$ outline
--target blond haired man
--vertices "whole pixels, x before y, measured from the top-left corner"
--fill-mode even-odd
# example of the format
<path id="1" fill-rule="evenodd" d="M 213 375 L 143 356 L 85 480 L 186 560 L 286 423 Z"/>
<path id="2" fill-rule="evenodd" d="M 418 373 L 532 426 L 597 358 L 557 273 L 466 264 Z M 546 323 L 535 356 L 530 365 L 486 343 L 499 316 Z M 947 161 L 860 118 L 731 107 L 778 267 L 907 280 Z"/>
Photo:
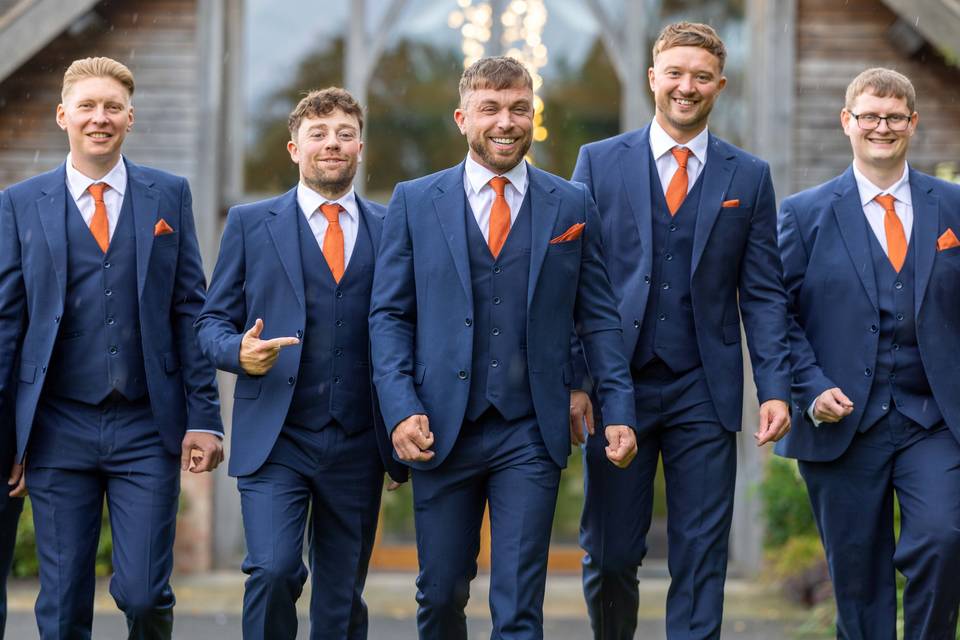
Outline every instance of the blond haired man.
<path id="1" fill-rule="evenodd" d="M 896 568 L 907 580 L 903 596 L 904 639 L 955 638 L 960 595 L 960 377 L 956 374 L 960 351 L 960 240 L 960 187 L 923 174 L 907 164 L 907 152 L 918 125 L 915 88 L 907 77 L 890 69 L 876 68 L 864 71 L 849 84 L 839 121 L 852 146 L 853 162 L 841 176 L 785 199 L 780 209 L 780 244 L 790 308 L 795 430 L 776 448 L 779 454 L 798 459 L 826 551 L 837 602 L 837 637 L 853 640 L 896 638 Z M 894 532 L 894 496 L 901 510 L 899 539 Z"/>
<path id="2" fill-rule="evenodd" d="M 181 470 L 210 471 L 222 461 L 221 426 L 214 371 L 198 350 L 191 325 L 204 300 L 204 280 L 186 179 L 132 163 L 121 155 L 123 141 L 133 125 L 133 74 L 122 64 L 108 58 L 88 58 L 73 62 L 66 72 L 55 120 L 67 135 L 70 152 L 60 167 L 7 188 L 0 202 L 0 382 L 11 399 L 0 415 L 15 415 L 18 469 L 13 473 L 31 492 L 42 586 L 35 609 L 41 638 L 90 638 L 92 624 L 95 558 L 104 498 L 109 508 L 114 550 L 110 592 L 127 619 L 130 638 L 170 638 L 174 599 L 169 583 Z"/>
<path id="3" fill-rule="evenodd" d="M 584 563 L 584 589 L 596 638 L 633 638 L 638 604 L 637 568 L 645 555 L 658 459 L 663 459 L 668 511 L 668 564 L 672 579 L 667 598 L 666 630 L 668 639 L 719 638 L 736 468 L 736 432 L 741 429 L 743 377 L 740 322 L 742 315 L 760 404 L 757 444 L 779 439 L 789 428 L 789 374 L 786 338 L 786 306 L 776 245 L 774 194 L 768 164 L 719 139 L 707 130 L 708 116 L 727 81 L 722 72 L 726 54 L 722 40 L 709 25 L 682 22 L 665 26 L 655 43 L 648 77 L 657 112 L 650 126 L 582 147 L 572 179 L 586 184 L 599 207 L 611 280 L 618 292 L 625 351 L 631 361 L 638 423 L 638 464 L 623 472 L 610 468 L 589 441 L 586 450 L 586 497 L 580 537 L 587 554 Z M 586 393 L 578 393 L 572 404 L 572 425 L 592 418 Z"/>

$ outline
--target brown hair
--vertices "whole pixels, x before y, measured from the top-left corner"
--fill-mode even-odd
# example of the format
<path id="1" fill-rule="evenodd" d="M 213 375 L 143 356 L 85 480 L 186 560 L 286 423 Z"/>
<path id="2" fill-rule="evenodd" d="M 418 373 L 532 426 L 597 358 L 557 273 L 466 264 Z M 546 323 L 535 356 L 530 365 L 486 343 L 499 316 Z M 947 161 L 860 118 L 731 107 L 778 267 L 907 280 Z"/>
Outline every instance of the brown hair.
<path id="1" fill-rule="evenodd" d="M 503 56 L 481 58 L 465 69 L 461 77 L 459 84 L 460 106 L 464 107 L 464 99 L 470 92 L 480 89 L 486 89 L 501 90 L 519 87 L 533 89 L 533 82 L 530 74 L 523 64 L 514 58 Z"/>
<path id="2" fill-rule="evenodd" d="M 132 98 L 135 87 L 133 74 L 124 64 L 107 57 L 90 57 L 73 61 L 64 73 L 61 92 L 61 100 L 64 100 L 67 94 L 74 84 L 81 80 L 89 78 L 111 78 L 120 83 L 128 91 L 128 97 Z"/>
<path id="3" fill-rule="evenodd" d="M 911 114 L 916 111 L 916 92 L 910 80 L 904 75 L 891 69 L 877 67 L 868 69 L 860 73 L 847 87 L 845 98 L 845 108 L 849 111 L 858 96 L 868 92 L 878 97 L 891 97 L 904 99 Z"/>
<path id="4" fill-rule="evenodd" d="M 295 138 L 303 119 L 315 117 L 326 116 L 338 109 L 348 115 L 356 117 L 361 133 L 363 126 L 363 109 L 348 91 L 339 87 L 328 87 L 328 88 L 310 91 L 306 96 L 301 99 L 288 118 L 288 127 L 292 140 Z"/>
<path id="5" fill-rule="evenodd" d="M 726 49 L 723 42 L 715 30 L 707 24 L 682 21 L 667 25 L 662 29 L 654 44 L 652 53 L 654 62 L 661 52 L 674 47 L 687 46 L 697 47 L 705 49 L 718 59 L 721 72 L 724 67 L 726 56 Z"/>

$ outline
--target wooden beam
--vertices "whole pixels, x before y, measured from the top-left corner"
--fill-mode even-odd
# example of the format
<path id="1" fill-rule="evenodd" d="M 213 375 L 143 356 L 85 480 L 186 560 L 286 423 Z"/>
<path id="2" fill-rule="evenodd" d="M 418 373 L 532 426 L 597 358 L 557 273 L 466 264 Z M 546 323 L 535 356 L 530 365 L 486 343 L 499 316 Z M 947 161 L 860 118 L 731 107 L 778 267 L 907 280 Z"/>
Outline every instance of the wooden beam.
<path id="1" fill-rule="evenodd" d="M 0 83 L 63 31 L 75 20 L 89 11 L 96 4 L 98 0 L 25 0 L 16 4 L 0 17 Z"/>
<path id="2" fill-rule="evenodd" d="M 882 0 L 883 4 L 898 14 L 902 19 L 920 32 L 928 41 L 954 58 L 960 56 L 960 0 L 924 0 L 920 3 L 916 0 Z"/>

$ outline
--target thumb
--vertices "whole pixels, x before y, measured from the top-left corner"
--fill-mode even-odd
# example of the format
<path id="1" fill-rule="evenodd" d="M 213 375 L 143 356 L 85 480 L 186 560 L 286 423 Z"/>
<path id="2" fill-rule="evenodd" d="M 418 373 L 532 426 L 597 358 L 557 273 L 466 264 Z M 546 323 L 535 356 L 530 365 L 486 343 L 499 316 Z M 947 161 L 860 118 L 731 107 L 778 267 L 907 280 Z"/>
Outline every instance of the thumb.
<path id="1" fill-rule="evenodd" d="M 833 391 L 833 398 L 838 402 L 845 405 L 852 405 L 852 401 L 843 393 L 841 389 L 835 388 Z"/>
<path id="2" fill-rule="evenodd" d="M 182 443 L 181 458 L 181 470 L 184 471 L 188 470 L 190 463 L 190 454 L 192 450 L 192 444 L 186 440 Z"/>
<path id="3" fill-rule="evenodd" d="M 248 330 L 246 335 L 255 338 L 259 339 L 263 329 L 263 322 L 261 318 L 257 318 L 253 326 Z"/>

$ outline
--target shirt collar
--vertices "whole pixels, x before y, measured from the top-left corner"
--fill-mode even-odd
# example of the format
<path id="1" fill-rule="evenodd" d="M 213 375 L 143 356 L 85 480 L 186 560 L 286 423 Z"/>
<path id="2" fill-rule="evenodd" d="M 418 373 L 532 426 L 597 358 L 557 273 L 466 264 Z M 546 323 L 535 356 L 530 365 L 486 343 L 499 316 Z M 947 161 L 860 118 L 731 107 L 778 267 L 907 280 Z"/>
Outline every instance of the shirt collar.
<path id="1" fill-rule="evenodd" d="M 479 194 L 480 190 L 489 183 L 490 179 L 498 175 L 478 163 L 468 154 L 465 163 L 465 182 L 470 193 Z M 508 171 L 500 175 L 508 179 L 511 185 L 517 190 L 522 198 L 525 194 L 528 176 L 526 161 L 521 161 Z"/>
<path id="2" fill-rule="evenodd" d="M 912 199 L 909 178 L 909 167 L 905 162 L 903 174 L 893 185 L 886 189 L 879 188 L 860 172 L 855 163 L 852 164 L 853 171 L 860 197 L 862 207 L 875 199 L 876 195 L 887 194 L 892 195 L 895 199 L 901 202 L 912 206 Z"/>
<path id="3" fill-rule="evenodd" d="M 326 203 L 339 204 L 355 222 L 358 217 L 358 207 L 354 188 L 351 186 L 350 190 L 345 195 L 338 199 L 332 201 L 307 186 L 303 182 L 299 182 L 297 188 L 297 201 L 306 218 L 309 220 L 313 213 L 317 211 L 320 206 Z"/>
<path id="4" fill-rule="evenodd" d="M 68 153 L 66 160 L 66 179 L 69 190 L 75 201 L 80 199 L 87 191 L 90 185 L 97 183 L 105 183 L 111 189 L 117 192 L 123 198 L 127 181 L 127 171 L 122 155 L 117 163 L 106 175 L 99 179 L 92 179 L 75 168 L 72 163 L 72 154 Z"/>
<path id="5" fill-rule="evenodd" d="M 696 158 L 700 161 L 701 165 L 705 164 L 707 150 L 709 139 L 708 129 L 706 128 L 690 141 L 682 145 L 676 141 L 665 131 L 656 119 L 653 119 L 650 128 L 649 138 L 651 150 L 655 160 L 667 153 L 676 146 L 682 146 L 688 148 Z"/>

